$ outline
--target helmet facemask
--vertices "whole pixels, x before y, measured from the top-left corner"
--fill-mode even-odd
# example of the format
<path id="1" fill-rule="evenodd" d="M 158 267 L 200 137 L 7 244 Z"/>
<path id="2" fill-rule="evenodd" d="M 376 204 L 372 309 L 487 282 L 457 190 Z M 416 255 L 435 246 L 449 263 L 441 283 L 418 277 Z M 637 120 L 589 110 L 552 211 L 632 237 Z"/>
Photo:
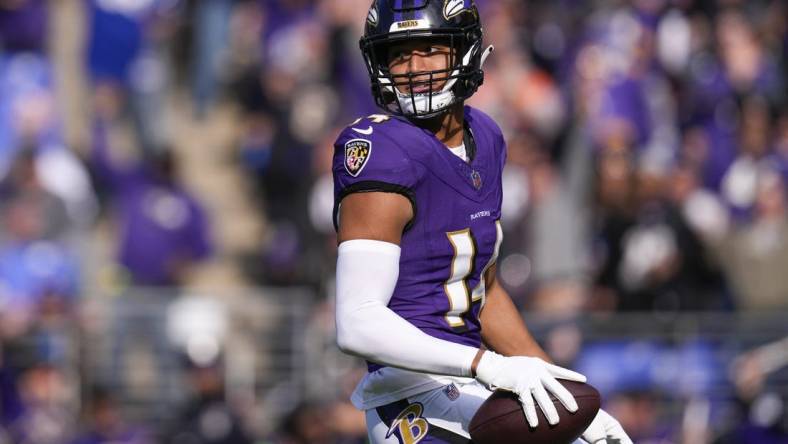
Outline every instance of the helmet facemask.
<path id="1" fill-rule="evenodd" d="M 471 29 L 409 30 L 362 38 L 361 47 L 372 82 L 372 92 L 378 105 L 393 114 L 419 119 L 427 119 L 444 113 L 456 103 L 460 103 L 472 95 L 481 83 L 483 78 L 481 67 L 481 32 L 477 28 Z M 431 44 L 448 46 L 448 62 L 445 69 L 413 72 L 402 74 L 392 74 L 389 68 L 389 51 L 399 43 L 416 41 L 423 42 L 427 47 Z"/>

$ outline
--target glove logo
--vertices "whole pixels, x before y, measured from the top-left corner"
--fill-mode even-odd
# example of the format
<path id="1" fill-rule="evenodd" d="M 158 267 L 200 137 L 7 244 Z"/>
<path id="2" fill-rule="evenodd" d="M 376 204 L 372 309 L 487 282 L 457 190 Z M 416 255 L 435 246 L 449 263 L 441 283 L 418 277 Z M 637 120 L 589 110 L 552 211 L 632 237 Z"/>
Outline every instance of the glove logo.
<path id="1" fill-rule="evenodd" d="M 363 139 L 352 139 L 345 144 L 345 160 L 344 165 L 346 170 L 351 176 L 356 177 L 360 174 L 367 162 L 371 154 L 372 143 L 370 141 Z"/>
<path id="2" fill-rule="evenodd" d="M 397 435 L 401 444 L 416 444 L 426 437 L 429 430 L 429 423 L 421 416 L 423 412 L 423 406 L 419 403 L 413 403 L 404 409 L 393 421 L 386 435 L 387 440 L 393 434 Z"/>

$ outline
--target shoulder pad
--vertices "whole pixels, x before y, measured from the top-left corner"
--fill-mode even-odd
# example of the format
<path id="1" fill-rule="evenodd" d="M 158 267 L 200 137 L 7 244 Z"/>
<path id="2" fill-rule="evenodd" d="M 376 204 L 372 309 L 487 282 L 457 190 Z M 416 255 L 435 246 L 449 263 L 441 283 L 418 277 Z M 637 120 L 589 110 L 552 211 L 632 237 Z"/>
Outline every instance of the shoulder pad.
<path id="1" fill-rule="evenodd" d="M 334 145 L 334 154 L 332 168 L 334 182 L 335 202 L 334 211 L 335 227 L 339 202 L 349 193 L 377 191 L 398 193 L 408 197 L 415 209 L 414 189 L 424 174 L 424 170 L 421 164 L 413 161 L 399 142 L 397 132 L 402 130 L 393 117 L 373 115 L 369 117 L 360 119 L 347 127 L 341 132 Z"/>
<path id="2" fill-rule="evenodd" d="M 409 128 L 394 118 L 384 115 L 373 115 L 358 120 L 344 129 L 340 134 L 335 143 L 335 148 L 333 169 L 335 177 L 342 182 L 366 180 L 390 182 L 409 187 L 414 185 L 420 167 L 413 162 L 408 151 L 400 144 L 402 133 Z"/>

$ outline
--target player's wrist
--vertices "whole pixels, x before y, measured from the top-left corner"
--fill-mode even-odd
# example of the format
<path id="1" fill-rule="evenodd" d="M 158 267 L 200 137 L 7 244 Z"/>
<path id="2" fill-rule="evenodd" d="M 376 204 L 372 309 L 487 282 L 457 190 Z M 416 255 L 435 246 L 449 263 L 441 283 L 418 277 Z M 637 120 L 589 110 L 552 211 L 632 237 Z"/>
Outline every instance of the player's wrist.
<path id="1" fill-rule="evenodd" d="M 505 358 L 497 353 L 489 350 L 481 350 L 481 353 L 479 357 L 479 361 L 476 367 L 475 376 L 477 380 L 488 385 L 492 384 L 494 378 L 499 373 L 501 362 Z"/>
<path id="2" fill-rule="evenodd" d="M 476 378 L 477 374 L 478 365 L 482 357 L 485 353 L 486 350 L 483 348 L 479 348 L 471 364 L 471 377 Z"/>

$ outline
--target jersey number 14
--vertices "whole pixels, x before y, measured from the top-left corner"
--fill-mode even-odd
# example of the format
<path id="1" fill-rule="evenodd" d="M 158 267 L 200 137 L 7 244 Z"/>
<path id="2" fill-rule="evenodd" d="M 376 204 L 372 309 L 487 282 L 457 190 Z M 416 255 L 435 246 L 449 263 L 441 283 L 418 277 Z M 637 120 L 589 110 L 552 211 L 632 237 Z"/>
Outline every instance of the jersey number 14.
<path id="1" fill-rule="evenodd" d="M 485 296 L 485 273 L 496 261 L 503 236 L 500 221 L 496 221 L 496 240 L 494 250 L 489 260 L 479 274 L 479 283 L 471 290 L 468 284 L 469 279 L 473 274 L 476 255 L 476 243 L 470 228 L 446 233 L 449 241 L 454 249 L 454 253 L 451 263 L 451 270 L 449 278 L 444 284 L 444 289 L 449 301 L 450 308 L 445 317 L 450 327 L 455 328 L 461 328 L 465 326 L 464 316 L 469 310 L 472 303 L 481 302 L 483 307 Z"/>

